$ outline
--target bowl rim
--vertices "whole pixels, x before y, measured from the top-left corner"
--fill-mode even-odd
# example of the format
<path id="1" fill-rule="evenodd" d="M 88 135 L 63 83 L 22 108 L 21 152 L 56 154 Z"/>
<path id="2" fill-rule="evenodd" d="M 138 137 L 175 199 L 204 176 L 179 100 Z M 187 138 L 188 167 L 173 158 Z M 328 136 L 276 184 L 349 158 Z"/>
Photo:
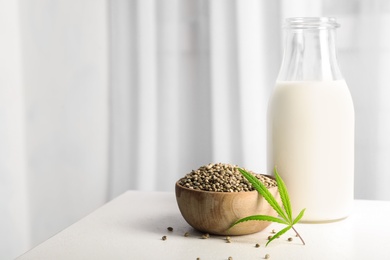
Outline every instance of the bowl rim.
<path id="1" fill-rule="evenodd" d="M 198 189 L 194 189 L 188 188 L 179 184 L 179 182 L 183 177 L 176 181 L 175 186 L 178 187 L 182 188 L 182 189 L 190 191 L 201 192 L 211 194 L 237 194 L 259 192 L 255 189 L 251 191 L 235 191 L 231 192 L 217 191 L 207 191 Z M 261 174 L 274 180 L 275 180 L 275 177 L 272 175 L 265 174 Z M 277 184 L 276 186 L 268 188 L 267 189 L 277 188 Z"/>

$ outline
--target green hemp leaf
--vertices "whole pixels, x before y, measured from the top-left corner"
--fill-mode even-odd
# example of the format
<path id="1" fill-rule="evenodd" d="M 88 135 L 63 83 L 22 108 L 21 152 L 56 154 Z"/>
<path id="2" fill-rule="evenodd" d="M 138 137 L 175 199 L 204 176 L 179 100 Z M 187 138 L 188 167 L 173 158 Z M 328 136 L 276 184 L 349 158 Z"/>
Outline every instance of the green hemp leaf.
<path id="1" fill-rule="evenodd" d="M 294 225 L 304 216 L 305 209 L 301 210 L 301 211 L 295 219 L 293 219 L 291 205 L 289 197 L 286 186 L 275 167 L 274 169 L 274 173 L 282 203 L 283 207 L 279 205 L 279 204 L 273 195 L 269 191 L 264 184 L 251 174 L 246 171 L 242 169 L 238 169 L 243 176 L 247 179 L 258 192 L 262 196 L 263 196 L 273 209 L 278 213 L 279 217 L 275 217 L 266 215 L 255 215 L 246 217 L 239 220 L 234 223 L 232 227 L 242 222 L 255 220 L 258 221 L 269 221 L 284 224 L 288 226 L 281 230 L 270 238 L 266 245 L 266 246 L 272 241 L 288 231 L 288 230 L 293 229 L 304 245 L 306 244 L 294 227 Z"/>

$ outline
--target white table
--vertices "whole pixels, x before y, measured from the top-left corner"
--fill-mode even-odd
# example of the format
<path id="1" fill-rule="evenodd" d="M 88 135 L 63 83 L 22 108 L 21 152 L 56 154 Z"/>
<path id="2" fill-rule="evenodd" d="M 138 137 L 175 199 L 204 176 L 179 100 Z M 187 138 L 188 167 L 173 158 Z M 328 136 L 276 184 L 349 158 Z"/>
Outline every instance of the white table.
<path id="1" fill-rule="evenodd" d="M 224 236 L 212 236 L 208 239 L 200 239 L 201 234 L 190 227 L 181 216 L 177 206 L 174 193 L 160 192 L 146 192 L 128 191 L 46 241 L 19 257 L 18 260 L 33 259 L 127 259 L 141 260 L 145 259 L 194 260 L 198 257 L 202 260 L 226 260 L 230 256 L 235 260 L 263 259 L 266 254 L 270 254 L 270 259 L 297 259 L 301 260 L 310 259 L 333 259 L 390 259 L 390 201 L 355 201 L 352 216 L 342 221 L 324 224 L 297 224 L 296 228 L 307 243 L 304 247 L 291 231 L 264 247 L 272 229 L 278 230 L 283 226 L 278 224 L 272 224 L 264 231 L 251 235 L 231 237 L 231 243 L 226 243 Z M 287 237 L 295 237 L 291 243 L 287 241 Z M 184 237 L 184 232 L 190 232 L 190 237 Z M 174 228 L 172 232 L 166 229 L 170 226 Z M 254 247 L 256 243 L 261 244 L 259 248 Z M 162 236 L 167 236 L 166 240 L 162 241 Z"/>

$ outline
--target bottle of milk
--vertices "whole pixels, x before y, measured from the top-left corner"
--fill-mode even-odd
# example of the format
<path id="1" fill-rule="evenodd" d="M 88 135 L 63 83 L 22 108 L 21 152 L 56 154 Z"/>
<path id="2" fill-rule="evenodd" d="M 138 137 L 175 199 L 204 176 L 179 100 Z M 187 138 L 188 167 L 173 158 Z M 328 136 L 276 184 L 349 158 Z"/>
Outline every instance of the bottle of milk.
<path id="1" fill-rule="evenodd" d="M 285 45 L 283 61 L 274 90 L 269 102 L 268 113 L 268 171 L 272 172 L 275 166 L 285 182 L 290 196 L 295 217 L 301 209 L 307 208 L 302 222 L 324 222 L 342 219 L 348 216 L 354 195 L 354 111 L 352 99 L 347 85 L 339 69 L 336 58 L 335 43 L 335 31 L 339 26 L 334 18 L 290 18 L 286 20 L 285 29 Z"/>

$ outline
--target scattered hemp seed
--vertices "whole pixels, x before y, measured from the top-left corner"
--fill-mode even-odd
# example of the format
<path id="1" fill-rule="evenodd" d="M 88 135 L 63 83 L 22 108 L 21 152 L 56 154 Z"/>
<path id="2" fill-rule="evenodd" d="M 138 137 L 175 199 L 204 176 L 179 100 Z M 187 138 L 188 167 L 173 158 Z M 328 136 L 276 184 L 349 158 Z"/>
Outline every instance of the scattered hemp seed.
<path id="1" fill-rule="evenodd" d="M 200 257 L 197 257 L 196 260 L 200 260 Z"/>
<path id="2" fill-rule="evenodd" d="M 268 236 L 268 240 L 272 239 L 272 236 Z"/>
<path id="3" fill-rule="evenodd" d="M 275 229 L 272 229 L 271 233 L 274 234 L 276 233 Z"/>
<path id="4" fill-rule="evenodd" d="M 255 246 L 257 248 L 261 247 L 259 246 L 261 245 L 257 243 Z"/>
<path id="5" fill-rule="evenodd" d="M 172 227 L 168 227 L 167 230 L 169 231 L 173 231 L 173 228 Z"/>
<path id="6" fill-rule="evenodd" d="M 226 243 L 231 243 L 230 236 L 226 236 Z"/>
<path id="7" fill-rule="evenodd" d="M 189 232 L 185 232 L 184 235 L 184 237 L 188 237 L 189 236 Z"/>
<path id="8" fill-rule="evenodd" d="M 203 239 L 207 239 L 211 236 L 207 233 L 205 234 L 203 234 L 201 238 Z"/>
<path id="9" fill-rule="evenodd" d="M 290 237 L 288 239 L 289 242 L 293 241 L 293 239 L 294 238 Z"/>
<path id="10" fill-rule="evenodd" d="M 165 240 L 168 238 L 166 236 L 162 236 L 162 240 L 166 241 Z"/>
<path id="11" fill-rule="evenodd" d="M 234 259 L 230 256 L 229 255 L 228 260 L 232 260 Z"/>
<path id="12" fill-rule="evenodd" d="M 269 253 L 268 255 L 267 253 L 264 257 L 264 259 L 269 259 L 270 257 Z"/>

